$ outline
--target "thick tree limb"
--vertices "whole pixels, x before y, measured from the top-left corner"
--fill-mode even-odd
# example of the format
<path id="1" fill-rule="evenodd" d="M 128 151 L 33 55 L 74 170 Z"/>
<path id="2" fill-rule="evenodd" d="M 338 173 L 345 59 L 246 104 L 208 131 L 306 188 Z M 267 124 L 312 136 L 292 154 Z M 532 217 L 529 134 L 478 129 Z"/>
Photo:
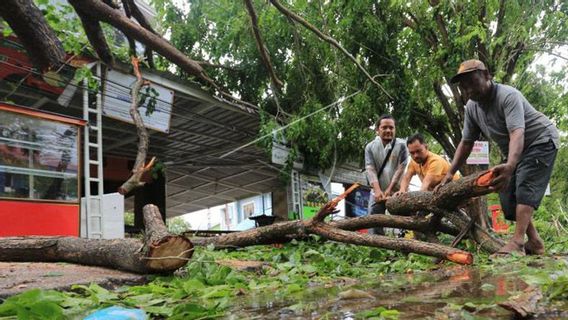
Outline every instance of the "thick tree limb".
<path id="1" fill-rule="evenodd" d="M 310 227 L 311 231 L 328 239 L 341 242 L 382 248 L 404 252 L 412 252 L 439 258 L 462 264 L 469 264 L 473 263 L 473 257 L 471 253 L 449 247 L 442 245 L 408 239 L 398 238 L 392 238 L 385 236 L 364 234 L 333 228 L 323 223 L 319 223 Z"/>
<path id="2" fill-rule="evenodd" d="M 422 191 L 405 193 L 396 197 L 389 198 L 386 202 L 387 208 L 391 214 L 404 215 L 419 211 L 427 211 L 438 208 L 448 210 L 454 210 L 470 198 L 491 193 L 486 180 L 492 177 L 491 171 L 486 171 L 476 174 L 470 175 L 441 187 L 438 192 Z"/>
<path id="3" fill-rule="evenodd" d="M 137 154 L 134 166 L 132 170 L 132 176 L 118 188 L 118 192 L 123 195 L 130 193 L 133 190 L 144 185 L 145 184 L 141 180 L 143 174 L 151 169 L 156 158 L 152 159 L 148 165 L 145 165 L 149 143 L 149 136 L 138 108 L 140 103 L 139 93 L 144 83 L 144 81 L 139 70 L 139 63 L 137 58 L 133 56 L 132 59 L 132 63 L 137 80 L 131 88 L 131 99 L 130 114 L 136 126 L 139 140 L 138 145 Z"/>
<path id="4" fill-rule="evenodd" d="M 269 0 L 278 10 L 291 19 L 301 24 L 306 28 L 318 36 L 322 40 L 329 43 L 338 49 L 355 64 L 360 71 L 364 73 L 366 77 L 382 91 L 391 99 L 392 98 L 388 93 L 367 71 L 355 58 L 352 54 L 347 51 L 339 42 L 330 36 L 325 34 L 301 17 L 287 8 L 282 5 L 278 0 Z"/>
<path id="5" fill-rule="evenodd" d="M 516 66 L 517 63 L 522 53 L 524 52 L 525 46 L 523 42 L 517 42 L 517 43 L 514 48 L 513 48 L 509 51 L 508 58 L 506 62 L 506 67 L 505 69 L 506 73 L 502 79 L 503 83 L 508 83 L 511 79 L 514 73 Z"/>
<path id="6" fill-rule="evenodd" d="M 481 248 L 490 253 L 494 253 L 498 251 L 505 243 L 501 240 L 495 237 L 486 230 L 474 222 L 470 223 L 471 217 L 459 213 L 459 212 L 447 210 L 438 209 L 433 212 L 443 215 L 446 218 L 456 226 L 461 229 L 469 229 L 470 238 L 474 240 L 478 244 L 482 247 Z"/>
<path id="7" fill-rule="evenodd" d="M 334 228 L 324 222 L 324 218 L 335 210 L 336 204 L 359 185 L 354 184 L 341 195 L 323 206 L 313 218 L 305 222 L 306 229 L 311 232 L 332 240 L 347 243 L 377 247 L 405 252 L 413 252 L 443 259 L 462 264 L 469 264 L 473 263 L 473 256 L 468 252 L 441 245 L 414 240 L 391 238 L 386 236 L 362 234 Z"/>
<path id="8" fill-rule="evenodd" d="M 442 40 L 443 44 L 446 48 L 449 48 L 449 38 L 446 26 L 444 21 L 442 17 L 439 12 L 439 8 L 436 7 L 440 4 L 438 0 L 431 0 L 429 1 L 430 5 L 434 11 L 434 16 L 438 29 L 442 36 Z"/>
<path id="9" fill-rule="evenodd" d="M 451 137 L 448 136 L 448 131 L 445 122 L 439 120 L 433 117 L 429 112 L 425 111 L 426 108 L 422 109 L 415 109 L 411 110 L 412 115 L 423 121 L 419 121 L 422 126 L 441 144 L 445 152 L 451 157 L 452 157 L 455 152 L 455 147 L 453 143 L 452 145 Z"/>
<path id="10" fill-rule="evenodd" d="M 235 247 L 242 247 L 254 245 L 264 245 L 276 243 L 286 243 L 293 239 L 303 239 L 307 234 L 303 221 L 297 220 L 278 223 L 271 225 L 215 237 L 197 239 L 193 242 L 197 245 L 207 246 L 211 244 L 218 248 Z M 393 215 L 370 215 L 368 216 L 334 221 L 329 223 L 330 227 L 351 231 L 372 228 L 379 226 L 389 228 L 393 228 L 411 230 L 425 232 L 430 230 L 431 222 L 432 217 L 409 217 Z M 441 222 L 440 231 L 447 234 L 458 235 L 460 231 L 447 223 Z"/>
<path id="11" fill-rule="evenodd" d="M 309 234 L 316 234 L 328 239 L 342 242 L 416 253 L 428 255 L 464 264 L 471 264 L 474 258 L 470 253 L 445 246 L 414 240 L 398 239 L 375 235 L 364 235 L 359 233 L 339 229 L 338 226 L 353 228 L 363 225 L 354 223 L 355 219 L 366 223 L 373 223 L 390 221 L 392 225 L 412 227 L 412 229 L 418 229 L 427 230 L 430 226 L 431 219 L 423 219 L 417 222 L 410 222 L 411 218 L 377 215 L 376 217 L 356 218 L 349 222 L 337 222 L 330 224 L 324 222 L 325 217 L 334 212 L 337 203 L 358 185 L 354 185 L 338 197 L 324 205 L 312 219 L 305 221 L 298 221 L 286 222 L 245 231 L 222 236 L 201 242 L 200 244 L 212 244 L 223 247 L 230 246 L 237 247 L 258 244 L 265 244 L 289 240 L 291 236 L 299 237 Z"/>
<path id="12" fill-rule="evenodd" d="M 167 273 L 172 272 L 186 264 L 193 254 L 193 245 L 186 237 L 171 235 L 164 231 L 165 227 L 158 209 L 153 205 L 146 205 L 144 209 L 147 239 L 143 242 L 137 239 L 116 239 L 110 240 L 67 237 L 36 237 L 0 238 L 0 261 L 27 262 L 66 262 L 107 267 L 138 273 Z"/>
<path id="13" fill-rule="evenodd" d="M 0 15 L 9 25 L 17 35 L 29 54 L 30 59 L 42 70 L 58 69 L 64 61 L 65 53 L 62 45 L 55 33 L 48 24 L 42 13 L 32 0 L 2 0 L 0 3 Z"/>
<path id="14" fill-rule="evenodd" d="M 129 55 L 132 56 L 137 56 L 136 42 L 133 38 L 127 35 L 126 36 L 129 46 Z M 127 18 L 130 19 L 132 18 L 132 12 L 131 14 L 130 3 L 126 0 L 122 0 L 124 12 Z"/>
<path id="15" fill-rule="evenodd" d="M 123 5 L 125 6 L 125 10 L 127 6 L 132 17 L 134 17 L 139 24 L 144 28 L 149 31 L 157 35 L 159 34 L 153 29 L 151 25 L 134 1 L 135 0 L 123 0 Z"/>
<path id="16" fill-rule="evenodd" d="M 114 66 L 114 59 L 110 47 L 109 47 L 102 29 L 99 22 L 93 19 L 79 11 L 76 11 L 80 19 L 88 39 L 91 44 L 95 50 L 99 59 L 109 66 Z"/>
<path id="17" fill-rule="evenodd" d="M 141 11 L 136 3 L 132 0 L 123 0 L 124 7 L 129 9 L 130 13 L 138 22 L 141 26 L 155 34 L 158 35 L 158 34 L 153 28 L 149 22 Z M 152 49 L 147 45 L 144 51 L 144 55 L 148 64 L 150 68 L 154 68 L 153 53 Z"/>
<path id="18" fill-rule="evenodd" d="M 391 214 L 407 215 L 413 212 L 423 211 L 432 212 L 442 215 L 448 219 L 461 230 L 468 228 L 470 218 L 455 212 L 455 209 L 464 204 L 468 199 L 493 192 L 489 189 L 488 184 L 492 177 L 491 171 L 484 171 L 463 178 L 443 186 L 438 192 L 409 192 L 396 197 L 392 197 L 386 201 L 387 208 Z M 502 241 L 494 237 L 478 225 L 474 224 L 471 231 L 472 238 L 486 250 L 490 252 L 495 252 L 503 245 Z"/>

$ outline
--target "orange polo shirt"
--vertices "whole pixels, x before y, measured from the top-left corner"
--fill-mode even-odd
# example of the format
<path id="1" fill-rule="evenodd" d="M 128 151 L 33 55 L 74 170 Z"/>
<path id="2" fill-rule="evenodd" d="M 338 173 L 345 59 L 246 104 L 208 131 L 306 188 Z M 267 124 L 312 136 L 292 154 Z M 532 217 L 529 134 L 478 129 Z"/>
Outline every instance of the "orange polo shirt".
<path id="1" fill-rule="evenodd" d="M 418 175 L 422 182 L 426 175 L 433 175 L 433 186 L 438 185 L 442 178 L 446 175 L 450 168 L 450 163 L 440 156 L 429 151 L 427 159 L 425 163 L 421 165 L 413 160 L 411 160 L 409 165 L 408 172 Z M 459 175 L 457 173 L 453 175 L 453 180 L 459 179 Z"/>

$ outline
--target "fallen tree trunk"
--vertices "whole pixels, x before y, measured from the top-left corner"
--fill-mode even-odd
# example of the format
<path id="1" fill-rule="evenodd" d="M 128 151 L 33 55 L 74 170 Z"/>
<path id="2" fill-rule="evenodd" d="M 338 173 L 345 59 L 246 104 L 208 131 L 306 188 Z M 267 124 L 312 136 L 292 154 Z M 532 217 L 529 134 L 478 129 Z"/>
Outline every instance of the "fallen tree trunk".
<path id="1" fill-rule="evenodd" d="M 497 252 L 505 243 L 493 236 L 485 229 L 475 223 L 470 223 L 470 217 L 457 212 L 457 208 L 465 204 L 469 199 L 494 192 L 489 187 L 489 183 L 493 177 L 491 171 L 483 171 L 452 182 L 440 188 L 439 192 L 412 192 L 406 193 L 397 197 L 392 197 L 386 201 L 386 207 L 391 214 L 404 215 L 409 215 L 419 211 L 435 213 L 444 217 L 461 230 L 469 229 L 470 237 L 474 239 L 483 249 L 491 253 Z"/>
<path id="2" fill-rule="evenodd" d="M 187 238 L 180 236 L 174 236 L 168 233 L 161 218 L 158 208 L 153 205 L 146 205 L 144 209 L 144 219 L 146 227 L 146 237 L 144 242 L 137 239 L 89 239 L 69 237 L 24 237 L 0 238 L 0 261 L 21 262 L 66 262 L 105 267 L 144 274 L 151 273 L 167 273 L 172 272 L 185 265 L 193 253 L 193 245 Z"/>
<path id="3" fill-rule="evenodd" d="M 471 198 L 490 193 L 489 184 L 492 178 L 492 172 L 486 171 L 450 183 L 442 188 L 437 192 L 411 192 L 386 200 L 386 206 L 390 213 L 395 215 L 374 215 L 327 223 L 322 220 L 327 216 L 332 213 L 338 200 L 334 200 L 323 206 L 315 217 L 306 221 L 290 221 L 207 239 L 201 239 L 196 244 L 205 245 L 211 244 L 218 248 L 237 247 L 285 242 L 295 239 L 303 238 L 310 234 L 316 234 L 328 239 L 342 242 L 383 248 L 407 252 L 414 252 L 466 264 L 471 263 L 473 258 L 469 253 L 446 246 L 413 240 L 397 239 L 375 235 L 366 235 L 347 231 L 376 227 L 386 227 L 413 230 L 432 234 L 439 231 L 459 236 L 456 242 L 467 234 L 485 250 L 491 252 L 497 251 L 503 244 L 500 240 L 492 236 L 488 231 L 473 223 L 469 217 L 459 212 L 458 208 Z M 434 214 L 427 217 L 412 216 L 418 212 L 425 212 Z M 441 218 L 447 219 L 451 224 L 446 223 Z"/>
<path id="4" fill-rule="evenodd" d="M 334 212 L 337 203 L 358 185 L 354 185 L 340 196 L 324 205 L 311 220 L 286 222 L 204 240 L 201 244 L 213 244 L 218 247 L 240 247 L 258 244 L 273 243 L 288 239 L 291 235 L 300 237 L 310 234 L 315 234 L 331 240 L 347 243 L 377 247 L 406 252 L 413 252 L 451 261 L 462 264 L 472 264 L 473 256 L 468 252 L 437 244 L 407 239 L 397 239 L 376 235 L 365 235 L 360 233 L 339 229 L 338 226 L 357 229 L 365 225 L 371 227 L 377 223 L 388 224 L 393 227 L 404 227 L 423 230 L 428 229 L 432 218 L 425 218 L 418 220 L 407 217 L 402 217 L 379 215 L 356 219 L 346 222 L 338 222 L 331 224 L 324 222 L 325 217 Z M 359 224 L 353 222 L 359 220 Z"/>
<path id="5" fill-rule="evenodd" d="M 264 245 L 278 243 L 285 243 L 295 239 L 303 239 L 309 234 L 305 229 L 304 225 L 305 221 L 295 220 L 247 230 L 239 232 L 232 233 L 217 237 L 210 237 L 193 240 L 194 244 L 204 246 L 213 245 L 217 248 L 222 248 L 243 247 L 255 245 Z M 346 219 L 330 222 L 329 225 L 335 228 L 351 231 L 372 228 L 377 226 L 418 231 L 427 231 L 430 227 L 431 221 L 431 217 L 410 217 L 390 215 L 371 215 L 363 217 Z M 440 230 L 444 233 L 454 235 L 458 235 L 461 231 L 448 224 L 443 224 Z"/>

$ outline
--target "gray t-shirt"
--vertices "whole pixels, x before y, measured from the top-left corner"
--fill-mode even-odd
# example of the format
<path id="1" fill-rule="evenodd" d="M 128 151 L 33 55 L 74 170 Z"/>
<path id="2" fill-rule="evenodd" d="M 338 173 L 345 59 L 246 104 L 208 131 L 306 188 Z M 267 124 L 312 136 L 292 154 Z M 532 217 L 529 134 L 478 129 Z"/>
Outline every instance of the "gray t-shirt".
<path id="1" fill-rule="evenodd" d="M 496 142 L 500 149 L 504 157 L 508 157 L 509 141 L 509 133 L 518 128 L 524 128 L 524 150 L 531 146 L 547 142 L 552 139 L 557 149 L 559 146 L 559 135 L 558 131 L 552 122 L 543 114 L 535 109 L 518 90 L 510 86 L 494 83 L 491 101 L 487 106 L 473 100 L 469 100 L 465 108 L 465 115 L 464 128 L 462 134 L 462 140 L 467 141 L 474 141 L 479 139 L 480 133 Z"/>
<path id="2" fill-rule="evenodd" d="M 399 164 L 403 164 L 405 168 L 408 161 L 408 151 L 405 140 L 396 138 L 395 141 L 394 148 L 378 180 L 381 188 L 384 192 L 389 185 Z M 380 169 L 388 151 L 392 147 L 392 142 L 384 146 L 380 137 L 376 137 L 375 139 L 366 145 L 365 152 L 365 167 L 374 166 L 377 175 Z"/>

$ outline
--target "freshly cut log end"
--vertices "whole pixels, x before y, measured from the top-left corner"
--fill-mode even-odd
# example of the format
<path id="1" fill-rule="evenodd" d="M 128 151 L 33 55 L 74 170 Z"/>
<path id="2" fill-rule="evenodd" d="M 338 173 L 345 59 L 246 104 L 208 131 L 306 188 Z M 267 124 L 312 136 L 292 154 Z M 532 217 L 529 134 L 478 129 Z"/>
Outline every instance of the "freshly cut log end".
<path id="1" fill-rule="evenodd" d="M 169 236 L 163 238 L 156 242 L 149 244 L 147 259 L 147 267 L 151 270 L 155 270 L 161 272 L 165 272 L 174 271 L 185 265 L 192 256 L 194 246 L 187 238 L 180 236 Z"/>
<path id="2" fill-rule="evenodd" d="M 456 253 L 451 253 L 447 255 L 447 260 L 460 264 L 465 265 L 471 265 L 473 262 L 473 256 L 471 253 L 461 252 L 454 252 Z"/>
<path id="3" fill-rule="evenodd" d="M 476 181 L 476 185 L 482 187 L 484 187 L 489 186 L 494 177 L 493 172 L 494 171 L 487 171 L 487 172 L 479 176 Z"/>

